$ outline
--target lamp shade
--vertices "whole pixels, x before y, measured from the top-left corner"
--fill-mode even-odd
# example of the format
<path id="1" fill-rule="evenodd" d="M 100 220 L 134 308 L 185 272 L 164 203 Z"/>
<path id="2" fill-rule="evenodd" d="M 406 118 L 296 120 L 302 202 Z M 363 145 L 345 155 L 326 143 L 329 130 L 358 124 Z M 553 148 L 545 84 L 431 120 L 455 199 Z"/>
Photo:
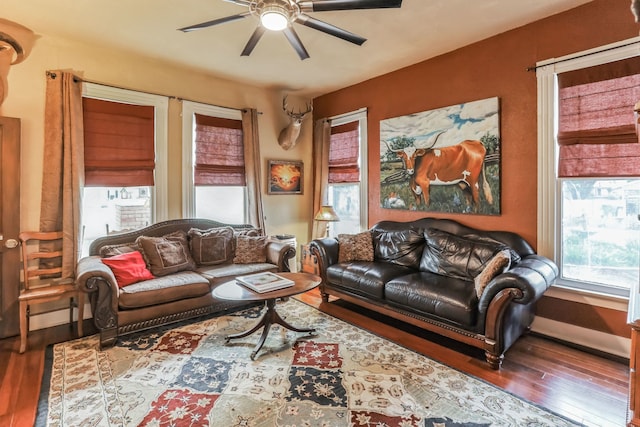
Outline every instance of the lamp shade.
<path id="1" fill-rule="evenodd" d="M 334 210 L 332 206 L 327 205 L 323 205 L 315 215 L 314 220 L 319 221 L 338 221 L 340 220 L 337 214 Z"/>

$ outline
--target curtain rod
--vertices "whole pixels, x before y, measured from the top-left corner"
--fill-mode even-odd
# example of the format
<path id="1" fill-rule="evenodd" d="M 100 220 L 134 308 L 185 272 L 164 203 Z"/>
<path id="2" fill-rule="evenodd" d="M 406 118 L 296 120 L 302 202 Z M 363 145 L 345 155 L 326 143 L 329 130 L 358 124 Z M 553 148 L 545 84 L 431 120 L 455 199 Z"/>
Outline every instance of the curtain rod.
<path id="1" fill-rule="evenodd" d="M 525 68 L 527 72 L 535 71 L 539 68 L 564 62 L 576 59 L 587 57 L 593 55 L 602 53 L 613 50 L 622 48 L 640 43 L 639 41 L 633 41 L 628 43 L 620 45 L 613 46 L 606 48 L 597 50 L 580 55 L 567 58 L 560 59 L 547 63 L 543 65 L 537 65 Z"/>
<path id="2" fill-rule="evenodd" d="M 209 105 L 215 107 L 230 109 L 230 110 L 243 111 L 247 109 L 241 109 L 218 105 L 207 102 L 193 100 L 157 92 L 144 91 L 136 89 L 127 88 L 123 87 L 96 81 L 85 79 L 74 75 L 74 81 L 94 84 L 116 89 L 128 90 L 134 92 L 157 96 L 161 96 L 170 99 L 175 99 L 179 101 L 185 101 L 199 103 Z M 52 78 L 56 79 L 56 72 L 47 70 L 46 75 Z M 258 111 L 257 114 L 262 115 L 262 112 Z"/>

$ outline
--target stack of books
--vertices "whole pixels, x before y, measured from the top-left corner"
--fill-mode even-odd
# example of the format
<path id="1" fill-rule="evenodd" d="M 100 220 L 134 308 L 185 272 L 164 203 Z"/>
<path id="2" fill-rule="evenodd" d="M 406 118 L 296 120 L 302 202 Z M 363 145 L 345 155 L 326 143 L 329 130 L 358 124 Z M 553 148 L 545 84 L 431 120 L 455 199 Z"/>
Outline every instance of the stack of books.
<path id="1" fill-rule="evenodd" d="M 270 272 L 263 272 L 250 275 L 236 277 L 236 282 L 256 292 L 261 293 L 277 290 L 293 286 L 294 282 L 291 280 Z"/>

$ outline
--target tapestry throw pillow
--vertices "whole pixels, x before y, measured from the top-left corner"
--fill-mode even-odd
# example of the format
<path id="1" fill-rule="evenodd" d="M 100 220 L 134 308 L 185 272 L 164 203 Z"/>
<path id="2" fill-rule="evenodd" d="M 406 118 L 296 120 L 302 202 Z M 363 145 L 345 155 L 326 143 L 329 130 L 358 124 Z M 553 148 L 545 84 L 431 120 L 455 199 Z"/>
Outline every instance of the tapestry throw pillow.
<path id="1" fill-rule="evenodd" d="M 374 260 L 381 261 L 418 269 L 422 255 L 425 242 L 424 234 L 421 230 L 409 229 L 403 230 L 386 231 L 378 230 L 373 230 L 372 234 L 374 250 Z"/>
<path id="2" fill-rule="evenodd" d="M 482 272 L 486 263 L 500 250 L 508 248 L 504 245 L 469 239 L 437 229 L 429 228 L 424 233 L 426 242 L 420 264 L 420 270 L 471 281 Z"/>
<path id="3" fill-rule="evenodd" d="M 111 269 L 116 279 L 118 287 L 121 288 L 145 280 L 153 279 L 154 277 L 147 267 L 141 253 L 138 250 L 109 257 L 102 259 L 102 262 Z"/>
<path id="4" fill-rule="evenodd" d="M 245 229 L 234 229 L 234 235 L 232 251 L 232 260 L 235 256 L 237 245 L 237 238 L 240 236 L 261 237 L 263 234 L 262 229 L 256 228 L 249 228 Z"/>
<path id="5" fill-rule="evenodd" d="M 266 262 L 266 254 L 267 236 L 252 236 L 241 234 L 236 237 L 236 246 L 235 255 L 233 259 L 233 263 L 238 264 L 263 263 Z"/>
<path id="6" fill-rule="evenodd" d="M 338 257 L 338 262 L 365 261 L 373 262 L 374 258 L 374 252 L 372 235 L 370 231 L 366 231 L 356 234 L 339 234 L 337 239 L 339 244 Z"/>
<path id="7" fill-rule="evenodd" d="M 106 245 L 100 248 L 99 253 L 102 258 L 115 256 L 120 254 L 129 253 L 137 251 L 140 251 L 140 247 L 134 242 L 130 242 L 126 243 L 111 245 Z"/>
<path id="8" fill-rule="evenodd" d="M 178 271 L 191 270 L 195 269 L 195 262 L 190 253 L 186 232 L 181 230 L 161 237 L 140 236 L 136 239 L 136 243 L 142 248 L 142 252 L 146 262 L 151 272 L 156 276 L 164 276 Z"/>
<path id="9" fill-rule="evenodd" d="M 487 262 L 481 273 L 474 278 L 474 283 L 477 297 L 480 298 L 486 287 L 493 278 L 509 269 L 511 262 L 510 250 L 504 249 L 495 254 L 493 258 Z"/>
<path id="10" fill-rule="evenodd" d="M 187 233 L 190 243 L 191 254 L 197 265 L 214 265 L 229 262 L 233 259 L 234 232 L 232 227 L 219 227 L 206 230 L 192 228 Z"/>

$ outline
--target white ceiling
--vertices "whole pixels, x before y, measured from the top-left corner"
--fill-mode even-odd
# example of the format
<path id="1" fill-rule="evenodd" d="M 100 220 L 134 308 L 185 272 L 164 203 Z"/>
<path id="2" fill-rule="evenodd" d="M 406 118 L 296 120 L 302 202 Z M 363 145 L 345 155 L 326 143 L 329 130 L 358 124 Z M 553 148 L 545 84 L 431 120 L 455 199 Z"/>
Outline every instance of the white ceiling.
<path id="1" fill-rule="evenodd" d="M 257 18 L 251 17 L 188 33 L 180 32 L 178 28 L 243 12 L 248 8 L 220 0 L 3 0 L 0 10 L 2 17 L 28 27 L 38 34 L 70 38 L 81 38 L 92 44 L 110 46 L 207 72 L 221 77 L 308 96 L 323 94 L 424 60 L 585 3 L 591 0 L 404 0 L 401 9 L 359 10 L 309 13 L 314 17 L 369 39 L 361 47 L 318 31 L 296 24 L 295 29 L 312 58 L 301 61 L 282 34 L 267 31 L 249 57 L 241 57 L 240 53 L 257 25 Z"/>

